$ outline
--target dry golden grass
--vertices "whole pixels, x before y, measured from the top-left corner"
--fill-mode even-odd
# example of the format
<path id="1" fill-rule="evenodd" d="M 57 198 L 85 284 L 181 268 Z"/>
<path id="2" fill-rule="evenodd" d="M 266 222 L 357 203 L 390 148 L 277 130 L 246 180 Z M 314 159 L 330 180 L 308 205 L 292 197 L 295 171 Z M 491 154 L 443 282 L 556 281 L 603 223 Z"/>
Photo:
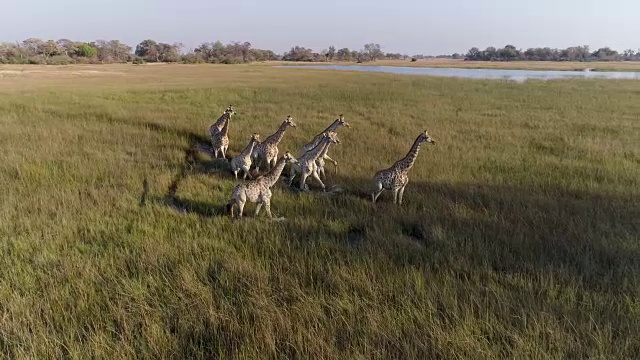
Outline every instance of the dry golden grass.
<path id="1" fill-rule="evenodd" d="M 640 239 L 640 82 L 579 80 L 517 83 L 316 70 L 276 69 L 261 65 L 115 65 L 55 67 L 0 67 L 0 71 L 20 71 L 0 78 L 0 182 L 3 186 L 0 209 L 0 351 L 5 358 L 361 358 L 483 358 L 635 358 L 640 351 Z M 254 131 L 268 136 L 289 113 L 299 126 L 287 132 L 279 149 L 294 151 L 343 112 L 352 128 L 338 131 L 342 143 L 331 150 L 341 169 L 326 182 L 346 191 L 328 197 L 316 191 L 303 195 L 277 184 L 271 209 L 288 220 L 276 223 L 250 217 L 235 223 L 222 213 L 235 183 L 225 164 L 198 150 L 207 144 L 206 129 L 230 102 L 239 110 L 230 127 L 231 156 L 241 151 Z M 422 150 L 412 173 L 402 208 L 391 204 L 388 192 L 375 207 L 368 197 L 371 175 L 404 155 L 416 136 L 426 128 L 439 144 Z"/>

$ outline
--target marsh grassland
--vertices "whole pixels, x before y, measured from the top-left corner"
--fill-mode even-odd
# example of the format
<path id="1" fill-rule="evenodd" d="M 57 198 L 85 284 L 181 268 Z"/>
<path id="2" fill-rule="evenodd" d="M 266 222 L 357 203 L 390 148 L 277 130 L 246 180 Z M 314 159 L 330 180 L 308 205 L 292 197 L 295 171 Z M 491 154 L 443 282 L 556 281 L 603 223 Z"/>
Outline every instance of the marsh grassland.
<path id="1" fill-rule="evenodd" d="M 0 185 L 0 350 L 5 358 L 313 358 L 318 359 L 469 358 L 635 358 L 640 351 L 640 82 L 579 80 L 517 83 L 314 70 L 276 69 L 260 65 L 108 65 L 58 67 L 0 66 Z M 338 174 L 329 173 L 328 185 L 345 191 L 323 196 L 311 180 L 312 192 L 301 194 L 276 184 L 271 210 L 288 221 L 272 222 L 263 217 L 232 221 L 222 212 L 235 183 L 226 165 L 200 150 L 207 145 L 206 130 L 228 104 L 235 104 L 238 114 L 230 124 L 231 156 L 246 146 L 253 131 L 267 137 L 290 113 L 299 127 L 286 132 L 279 150 L 294 152 L 342 112 L 353 128 L 338 130 L 342 144 L 332 147 L 331 156 L 339 162 Z M 404 156 L 418 134 L 426 128 L 438 144 L 423 148 L 412 171 L 403 207 L 393 206 L 389 192 L 373 207 L 368 196 L 372 174 Z"/>

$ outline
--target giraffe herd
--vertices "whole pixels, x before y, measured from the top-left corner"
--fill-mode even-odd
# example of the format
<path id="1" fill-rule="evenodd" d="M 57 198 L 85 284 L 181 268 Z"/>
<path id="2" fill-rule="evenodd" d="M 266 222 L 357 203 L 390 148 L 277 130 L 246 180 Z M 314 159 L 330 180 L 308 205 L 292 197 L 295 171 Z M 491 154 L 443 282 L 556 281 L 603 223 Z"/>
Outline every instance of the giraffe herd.
<path id="1" fill-rule="evenodd" d="M 290 163 L 289 186 L 294 186 L 294 179 L 298 178 L 298 188 L 303 191 L 310 191 L 306 181 L 311 177 L 326 191 L 323 178 L 326 182 L 325 161 L 333 163 L 337 172 L 338 163 L 327 154 L 331 144 L 341 144 L 336 131 L 342 127 L 351 128 L 341 113 L 335 121 L 301 148 L 297 159 L 287 151 L 282 157 L 278 158 L 279 151 L 278 146 L 288 128 L 295 128 L 296 124 L 290 115 L 283 121 L 275 133 L 261 141 L 259 134 L 253 133 L 248 144 L 241 153 L 230 160 L 231 170 L 236 180 L 242 171 L 243 180 L 234 187 L 231 198 L 226 207 L 232 218 L 235 214 L 234 207 L 238 207 L 237 216 L 241 218 L 247 201 L 258 204 L 254 216 L 258 216 L 263 206 L 269 218 L 272 218 L 271 207 L 272 188 L 278 181 L 286 165 Z M 427 131 L 422 131 L 415 140 L 407 155 L 394 163 L 391 167 L 376 172 L 373 178 L 372 202 L 376 203 L 383 190 L 389 190 L 393 192 L 395 204 L 401 205 L 405 189 L 409 180 L 408 173 L 413 166 L 423 143 L 435 145 L 435 141 L 428 135 Z M 237 114 L 231 104 L 216 122 L 210 126 L 209 132 L 214 158 L 218 158 L 219 153 L 225 161 L 229 144 L 228 132 L 232 116 Z M 266 173 L 260 175 L 260 168 L 266 169 Z M 251 175 L 252 166 L 257 177 Z"/>

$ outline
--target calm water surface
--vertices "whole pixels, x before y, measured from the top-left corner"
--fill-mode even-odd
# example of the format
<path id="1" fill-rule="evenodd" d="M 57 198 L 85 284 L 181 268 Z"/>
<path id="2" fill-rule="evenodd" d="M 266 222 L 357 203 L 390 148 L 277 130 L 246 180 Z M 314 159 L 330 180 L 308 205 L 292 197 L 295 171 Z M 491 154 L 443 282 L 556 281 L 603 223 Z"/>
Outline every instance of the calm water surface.
<path id="1" fill-rule="evenodd" d="M 392 73 L 406 75 L 418 75 L 483 79 L 498 79 L 516 81 L 523 81 L 531 79 L 544 80 L 581 78 L 592 79 L 621 79 L 640 80 L 640 72 L 605 72 L 583 71 L 558 71 L 524 70 L 483 69 L 443 68 L 398 67 L 392 66 L 368 66 L 346 65 L 318 65 L 290 66 L 275 66 L 281 68 L 303 68 L 338 70 Z"/>

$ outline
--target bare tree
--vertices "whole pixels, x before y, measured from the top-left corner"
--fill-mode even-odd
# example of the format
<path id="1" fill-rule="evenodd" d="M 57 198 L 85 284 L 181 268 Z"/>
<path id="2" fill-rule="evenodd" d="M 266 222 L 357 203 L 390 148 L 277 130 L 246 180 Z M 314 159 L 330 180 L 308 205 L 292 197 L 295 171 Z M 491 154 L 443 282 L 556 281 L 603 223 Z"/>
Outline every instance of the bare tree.
<path id="1" fill-rule="evenodd" d="M 371 44 L 365 44 L 363 54 L 366 59 L 370 61 L 375 61 L 378 59 L 382 58 L 383 55 L 380 44 L 369 43 Z"/>
<path id="2" fill-rule="evenodd" d="M 56 43 L 61 54 L 71 57 L 76 55 L 77 47 L 78 47 L 78 43 L 68 39 L 59 39 Z"/>
<path id="3" fill-rule="evenodd" d="M 328 61 L 333 61 L 333 60 L 335 57 L 336 53 L 336 49 L 334 46 L 330 46 L 326 53 Z"/>
<path id="4" fill-rule="evenodd" d="M 26 51 L 26 55 L 30 57 L 39 55 L 44 44 L 44 41 L 40 39 L 36 38 L 30 38 L 22 42 L 22 46 L 25 50 Z"/>

